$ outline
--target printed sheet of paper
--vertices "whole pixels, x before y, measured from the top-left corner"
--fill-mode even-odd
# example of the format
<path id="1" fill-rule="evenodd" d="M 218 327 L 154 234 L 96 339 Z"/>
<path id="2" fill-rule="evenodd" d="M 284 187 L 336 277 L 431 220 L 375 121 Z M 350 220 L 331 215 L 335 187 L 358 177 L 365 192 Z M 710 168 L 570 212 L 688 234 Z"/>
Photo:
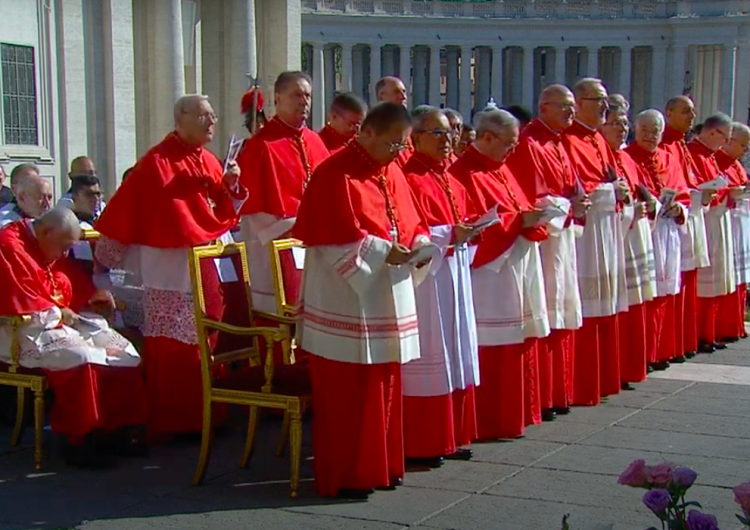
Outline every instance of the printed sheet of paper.
<path id="1" fill-rule="evenodd" d="M 474 222 L 468 225 L 468 226 L 477 231 L 483 230 L 491 226 L 500 222 L 500 220 L 497 211 L 498 208 L 496 204 L 495 206 L 491 208 L 484 214 Z"/>
<path id="2" fill-rule="evenodd" d="M 716 178 L 710 181 L 705 182 L 697 186 L 701 190 L 711 190 L 716 191 L 724 188 L 728 186 L 728 180 L 723 176 L 721 175 Z"/>
<path id="3" fill-rule="evenodd" d="M 662 215 L 665 215 L 668 210 L 673 206 L 674 200 L 678 193 L 676 190 L 668 188 L 664 188 L 661 193 L 660 200 L 662 204 Z"/>
<path id="4" fill-rule="evenodd" d="M 438 246 L 432 243 L 428 243 L 412 252 L 408 262 L 411 265 L 415 265 L 431 260 L 435 255 L 439 253 L 439 249 Z"/>
<path id="5" fill-rule="evenodd" d="M 228 144 L 226 154 L 224 160 L 224 173 L 226 173 L 228 169 L 229 164 L 235 161 L 241 149 L 244 142 L 243 138 L 238 138 L 234 135 L 231 135 Z"/>

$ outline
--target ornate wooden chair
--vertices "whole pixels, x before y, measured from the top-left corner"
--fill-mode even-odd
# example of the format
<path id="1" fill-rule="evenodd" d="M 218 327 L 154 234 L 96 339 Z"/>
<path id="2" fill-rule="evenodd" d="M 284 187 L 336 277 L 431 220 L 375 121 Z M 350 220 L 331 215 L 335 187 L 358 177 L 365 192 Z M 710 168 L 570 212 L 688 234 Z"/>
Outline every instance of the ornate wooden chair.
<path id="1" fill-rule="evenodd" d="M 41 370 L 30 370 L 19 366 L 20 348 L 17 333 L 20 326 L 30 321 L 30 316 L 0 316 L 0 325 L 10 328 L 12 335 L 10 364 L 0 363 L 0 385 L 13 387 L 17 388 L 17 398 L 15 428 L 12 434 L 11 443 L 14 447 L 19 444 L 24 433 L 26 410 L 26 397 L 30 389 L 34 396 L 34 406 L 35 450 L 34 455 L 36 469 L 40 471 L 43 457 L 43 432 L 45 415 L 44 402 L 44 394 L 48 387 L 47 378 Z"/>
<path id="2" fill-rule="evenodd" d="M 206 298 L 219 291 L 225 296 L 237 296 L 243 299 L 246 309 L 242 319 L 250 323 L 256 315 L 286 325 L 286 320 L 270 314 L 255 314 L 251 302 L 249 271 L 244 243 L 225 245 L 220 244 L 193 248 L 189 258 L 191 279 L 194 293 L 195 314 L 201 358 L 204 408 L 202 440 L 198 465 L 193 480 L 195 486 L 203 481 L 209 460 L 213 438 L 212 403 L 247 405 L 250 409 L 247 435 L 240 466 L 246 468 L 253 451 L 260 408 L 281 409 L 290 420 L 289 427 L 291 439 L 291 496 L 296 498 L 299 480 L 302 428 L 302 416 L 311 401 L 309 385 L 292 384 L 297 366 L 289 365 L 274 366 L 273 346 L 289 339 L 287 327 L 254 327 L 225 322 L 221 311 Z M 222 370 L 222 365 L 242 363 L 239 370 L 230 371 Z M 234 271 L 234 275 L 224 267 L 217 260 L 228 260 Z M 263 357 L 259 349 L 259 338 L 263 339 L 267 352 Z M 229 318 L 238 318 L 236 305 Z"/>

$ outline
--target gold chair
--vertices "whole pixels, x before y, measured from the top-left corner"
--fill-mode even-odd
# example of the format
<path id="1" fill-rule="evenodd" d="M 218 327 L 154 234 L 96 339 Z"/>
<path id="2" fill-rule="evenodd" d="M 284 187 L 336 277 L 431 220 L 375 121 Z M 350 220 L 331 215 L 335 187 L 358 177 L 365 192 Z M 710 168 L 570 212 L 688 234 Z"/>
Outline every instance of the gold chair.
<path id="1" fill-rule="evenodd" d="M 287 278 L 283 275 L 282 258 L 282 252 L 293 252 L 293 248 L 303 248 L 302 241 L 291 239 L 273 240 L 269 248 L 274 285 L 274 290 L 276 297 L 278 315 L 294 319 L 296 314 L 298 302 L 297 296 L 290 300 L 287 294 Z"/>
<path id="2" fill-rule="evenodd" d="M 26 396 L 30 389 L 34 394 L 35 460 L 35 468 L 40 471 L 43 457 L 43 433 L 45 413 L 44 406 L 44 394 L 48 387 L 47 377 L 41 371 L 25 369 L 19 365 L 20 345 L 18 341 L 17 332 L 20 326 L 30 321 L 30 316 L 0 316 L 0 325 L 10 327 L 12 333 L 11 352 L 11 363 L 0 366 L 0 385 L 13 387 L 17 388 L 17 402 L 16 421 L 10 444 L 14 446 L 19 444 L 22 438 L 25 426 Z"/>
<path id="3" fill-rule="evenodd" d="M 253 452 L 255 435 L 257 429 L 259 408 L 282 409 L 290 419 L 291 453 L 290 457 L 291 477 L 291 496 L 296 498 L 299 481 L 302 429 L 302 415 L 309 406 L 311 400 L 309 388 L 286 388 L 295 365 L 274 366 L 273 346 L 288 339 L 287 330 L 283 327 L 246 327 L 225 323 L 210 317 L 207 308 L 201 264 L 205 263 L 212 268 L 215 259 L 231 259 L 238 273 L 238 283 L 242 283 L 248 310 L 248 322 L 253 322 L 254 316 L 262 316 L 280 324 L 285 324 L 284 320 L 274 315 L 252 311 L 249 272 L 244 243 L 225 245 L 219 244 L 193 248 L 188 259 L 193 289 L 198 339 L 200 349 L 203 386 L 203 431 L 198 466 L 193 479 L 194 486 L 202 483 L 210 457 L 213 438 L 212 403 L 220 403 L 246 405 L 250 407 L 247 436 L 240 466 L 246 467 Z M 235 372 L 236 377 L 214 378 L 215 369 L 219 364 L 246 360 L 250 363 L 249 370 Z M 227 351 L 217 351 L 218 334 L 251 338 L 250 345 Z M 267 350 L 263 366 L 253 366 L 254 360 L 261 359 L 257 338 L 264 338 Z M 238 288 L 229 286 L 226 290 Z"/>

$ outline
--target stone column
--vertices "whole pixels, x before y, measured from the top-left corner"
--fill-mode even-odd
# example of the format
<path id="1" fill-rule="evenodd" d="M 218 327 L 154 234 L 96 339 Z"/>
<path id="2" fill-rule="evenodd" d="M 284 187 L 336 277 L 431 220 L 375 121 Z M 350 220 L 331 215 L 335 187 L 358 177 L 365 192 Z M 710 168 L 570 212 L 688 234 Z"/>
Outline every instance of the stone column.
<path id="1" fill-rule="evenodd" d="M 620 70 L 618 84 L 620 93 L 624 95 L 629 102 L 631 101 L 632 58 L 632 46 L 623 46 L 619 48 L 621 52 L 620 61 Z"/>
<path id="2" fill-rule="evenodd" d="M 342 53 L 342 90 L 348 91 L 352 91 L 352 73 L 353 69 L 352 46 L 348 43 L 344 43 L 341 45 Z"/>
<path id="3" fill-rule="evenodd" d="M 429 90 L 429 104 L 440 108 L 441 105 L 441 45 L 430 45 Z"/>
<path id="4" fill-rule="evenodd" d="M 428 75 L 427 72 L 427 49 L 418 46 L 414 48 L 413 52 L 414 56 L 413 71 L 413 105 L 414 107 L 428 103 L 427 82 Z"/>
<path id="5" fill-rule="evenodd" d="M 312 69 L 313 73 L 313 77 L 312 126 L 315 130 L 320 129 L 325 123 L 326 106 L 325 103 L 325 92 L 326 88 L 325 77 L 325 56 L 324 43 L 312 43 L 313 53 Z"/>
<path id="6" fill-rule="evenodd" d="M 335 59 L 336 49 L 335 45 L 329 45 L 324 48 L 324 80 L 325 88 L 324 107 L 326 111 L 330 108 L 336 89 L 336 80 Z"/>
<path id="7" fill-rule="evenodd" d="M 598 56 L 599 46 L 591 46 L 587 48 L 587 64 L 586 77 L 598 77 Z"/>
<path id="8" fill-rule="evenodd" d="M 364 47 L 359 46 L 353 49 L 352 87 L 352 92 L 364 100 L 366 101 L 364 71 Z"/>
<path id="9" fill-rule="evenodd" d="M 650 106 L 656 108 L 662 108 L 665 102 L 665 73 L 667 70 L 666 45 L 660 44 L 652 47 L 652 64 L 651 87 Z"/>
<path id="10" fill-rule="evenodd" d="M 492 62 L 491 53 L 491 49 L 484 47 L 479 47 L 476 51 L 477 62 L 475 69 L 475 112 L 485 107 L 491 96 L 491 66 Z"/>
<path id="11" fill-rule="evenodd" d="M 719 107 L 721 111 L 726 113 L 731 117 L 734 113 L 734 102 L 735 92 L 734 79 L 736 67 L 736 56 L 737 48 L 734 43 L 728 43 L 724 45 L 722 56 L 722 68 L 720 96 L 720 103 Z M 748 68 L 747 63 L 742 68 Z"/>
<path id="12" fill-rule="evenodd" d="M 459 106 L 459 65 L 458 61 L 459 53 L 459 48 L 450 45 L 446 49 L 446 107 L 457 110 Z"/>
<path id="13" fill-rule="evenodd" d="M 395 51 L 393 47 L 388 46 L 382 48 L 381 57 L 382 55 L 381 76 L 393 75 L 397 74 L 395 66 Z"/>
<path id="14" fill-rule="evenodd" d="M 531 111 L 533 104 L 534 86 L 533 80 L 534 78 L 534 46 L 528 45 L 523 47 L 523 58 L 522 105 Z"/>
<path id="15" fill-rule="evenodd" d="M 375 86 L 381 75 L 381 49 L 379 44 L 370 44 L 370 68 L 369 89 L 371 104 L 374 104 L 377 100 L 375 92 Z"/>
<path id="16" fill-rule="evenodd" d="M 673 45 L 673 52 L 672 65 L 668 90 L 667 98 L 671 98 L 682 94 L 684 86 L 685 74 L 687 69 L 687 45 L 681 44 Z"/>
<path id="17" fill-rule="evenodd" d="M 471 119 L 472 99 L 472 80 L 471 76 L 472 54 L 472 45 L 461 45 L 461 52 L 460 98 L 459 111 L 467 121 Z"/>
<path id="18" fill-rule="evenodd" d="M 412 105 L 411 62 L 411 45 L 407 44 L 401 44 L 399 48 L 399 76 L 405 85 L 407 93 L 407 103 L 410 109 Z"/>
<path id="19" fill-rule="evenodd" d="M 748 119 L 748 108 L 750 104 L 750 68 L 746 67 L 750 64 L 750 41 L 746 40 L 744 42 L 741 40 L 738 46 L 736 58 L 737 65 L 743 65 L 738 68 L 735 78 L 735 90 L 734 119 L 742 123 L 747 123 Z"/>
<path id="20" fill-rule="evenodd" d="M 153 144 L 163 138 L 174 126 L 174 118 L 173 109 L 175 101 L 183 96 L 185 92 L 182 17 L 181 0 L 153 0 L 154 27 L 159 29 L 154 34 L 154 75 L 152 87 L 153 116 L 152 127 L 150 136 Z"/>
<path id="21" fill-rule="evenodd" d="M 498 105 L 502 105 L 503 101 L 503 75 L 503 46 L 493 46 L 492 51 L 491 78 L 490 94 L 494 98 Z"/>
<path id="22" fill-rule="evenodd" d="M 561 84 L 566 85 L 566 68 L 567 50 L 567 46 L 556 46 L 555 49 L 555 82 Z"/>

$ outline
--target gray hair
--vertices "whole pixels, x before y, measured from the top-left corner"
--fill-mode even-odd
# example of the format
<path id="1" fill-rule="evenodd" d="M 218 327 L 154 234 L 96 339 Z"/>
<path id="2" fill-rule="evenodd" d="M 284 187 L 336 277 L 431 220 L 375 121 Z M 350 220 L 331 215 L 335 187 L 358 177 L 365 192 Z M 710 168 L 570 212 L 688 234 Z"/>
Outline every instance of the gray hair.
<path id="1" fill-rule="evenodd" d="M 57 207 L 50 210 L 37 219 L 33 221 L 33 226 L 45 226 L 53 229 L 56 231 L 67 234 L 76 234 L 80 233 L 80 222 L 71 209 L 64 207 Z"/>
<path id="2" fill-rule="evenodd" d="M 605 86 L 602 80 L 598 78 L 590 77 L 585 77 L 576 82 L 573 88 L 573 92 L 576 98 L 580 97 L 589 89 L 597 85 Z"/>
<path id="3" fill-rule="evenodd" d="M 732 125 L 732 136 L 733 136 L 738 132 L 742 132 L 746 137 L 750 138 L 750 127 L 740 122 L 734 122 Z"/>
<path id="4" fill-rule="evenodd" d="M 733 127 L 733 120 L 727 115 L 723 113 L 718 113 L 711 116 L 705 120 L 702 127 L 702 131 L 707 131 L 721 127 L 726 126 Z"/>
<path id="5" fill-rule="evenodd" d="M 663 114 L 659 110 L 655 109 L 648 109 L 641 112 L 636 116 L 635 121 L 636 126 L 642 122 L 647 122 L 652 124 L 656 124 L 663 133 L 665 126 L 665 119 Z"/>
<path id="6" fill-rule="evenodd" d="M 189 113 L 199 104 L 204 101 L 209 101 L 208 96 L 199 94 L 189 94 L 181 97 L 175 102 L 174 109 L 174 118 L 175 122 L 178 122 L 183 114 Z"/>
<path id="7" fill-rule="evenodd" d="M 519 127 L 520 123 L 511 113 L 505 110 L 496 108 L 492 108 L 481 111 L 474 116 L 474 127 L 478 137 L 485 132 L 489 131 L 495 133 L 510 127 Z"/>
<path id="8" fill-rule="evenodd" d="M 447 108 L 443 111 L 445 115 L 449 120 L 453 119 L 456 120 L 460 123 L 463 124 L 464 120 L 462 114 L 456 110 L 449 108 Z"/>
<path id="9" fill-rule="evenodd" d="M 443 110 L 437 107 L 429 105 L 418 105 L 411 113 L 413 129 L 418 130 L 422 130 L 426 121 L 433 116 L 444 116 L 447 114 Z"/>
<path id="10" fill-rule="evenodd" d="M 40 189 L 46 185 L 47 186 L 51 187 L 51 184 L 44 178 L 37 174 L 35 175 L 27 175 L 26 178 L 18 179 L 17 180 L 14 186 L 15 188 L 14 193 L 17 195 L 21 193 L 27 193 L 35 189 Z"/>

